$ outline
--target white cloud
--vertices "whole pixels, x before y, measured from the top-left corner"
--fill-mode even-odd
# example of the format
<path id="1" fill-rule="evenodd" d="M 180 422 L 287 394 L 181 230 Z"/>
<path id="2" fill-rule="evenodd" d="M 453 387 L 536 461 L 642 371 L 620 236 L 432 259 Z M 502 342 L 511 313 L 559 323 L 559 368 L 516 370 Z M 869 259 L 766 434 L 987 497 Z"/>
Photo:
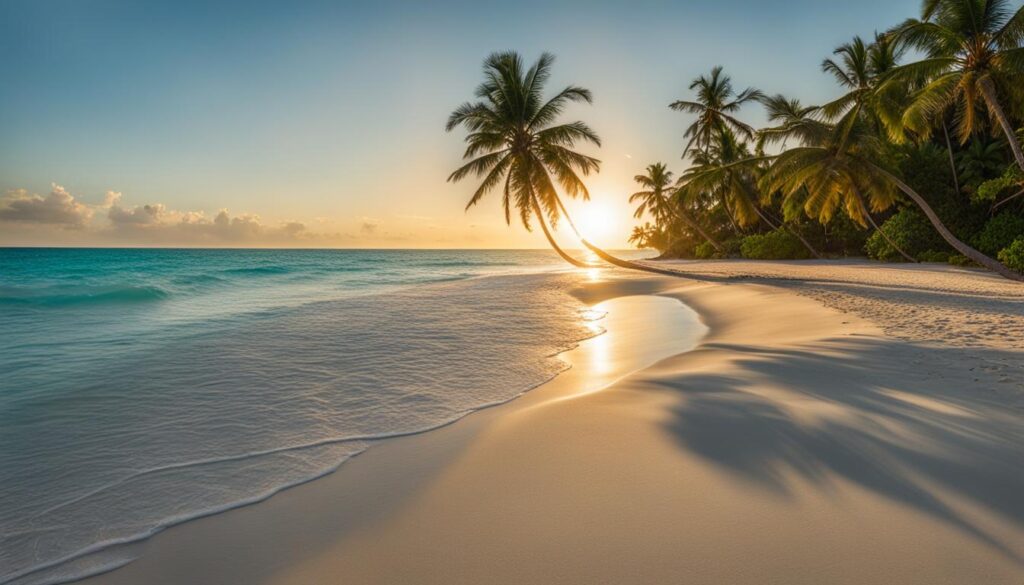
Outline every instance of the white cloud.
<path id="1" fill-rule="evenodd" d="M 64 187 L 53 184 L 50 193 L 44 197 L 22 189 L 10 190 L 0 198 L 0 221 L 40 224 L 58 225 L 65 228 L 76 229 L 82 228 L 93 215 L 92 209 L 76 200 Z"/>

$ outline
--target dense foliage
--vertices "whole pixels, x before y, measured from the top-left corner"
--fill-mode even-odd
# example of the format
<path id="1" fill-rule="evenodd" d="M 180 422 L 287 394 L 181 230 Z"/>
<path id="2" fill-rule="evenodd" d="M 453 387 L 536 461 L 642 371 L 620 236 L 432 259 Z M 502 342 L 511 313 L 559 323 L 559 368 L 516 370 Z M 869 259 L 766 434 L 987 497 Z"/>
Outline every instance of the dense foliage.
<path id="1" fill-rule="evenodd" d="M 720 66 L 689 85 L 693 95 L 669 106 L 692 116 L 682 153 L 689 165 L 670 189 L 663 181 L 656 195 L 648 188 L 636 215 L 653 217 L 632 241 L 641 247 L 652 246 L 667 256 L 713 258 L 790 259 L 860 255 L 886 261 L 946 261 L 984 266 L 1010 278 L 1021 279 L 1024 263 L 1024 153 L 1021 148 L 1024 119 L 1024 9 L 1005 0 L 927 0 L 918 18 L 911 18 L 869 41 L 856 37 L 822 62 L 822 70 L 836 79 L 841 95 L 829 103 L 810 107 L 795 99 L 750 88 L 739 90 Z M 766 110 L 770 126 L 756 130 L 743 121 L 743 110 L 758 104 Z M 671 176 L 664 165 L 658 165 L 659 179 Z"/>
<path id="2" fill-rule="evenodd" d="M 777 229 L 766 233 L 750 235 L 743 238 L 740 245 L 741 254 L 744 258 L 765 260 L 788 259 L 805 259 L 810 257 L 810 253 L 803 245 L 799 239 L 789 231 L 781 229 Z"/>
<path id="3" fill-rule="evenodd" d="M 944 261 L 950 254 L 951 250 L 939 236 L 921 213 L 911 208 L 904 208 L 888 219 L 866 240 L 865 249 L 869 257 L 886 262 L 897 262 L 905 260 L 895 246 L 897 246 L 915 259 L 923 261 Z M 883 237 L 882 232 L 890 239 Z M 891 245 L 889 239 L 896 244 Z"/>
<path id="4" fill-rule="evenodd" d="M 1024 237 L 1018 237 L 1015 241 L 1000 252 L 998 258 L 1002 262 L 1012 269 L 1024 273 Z"/>

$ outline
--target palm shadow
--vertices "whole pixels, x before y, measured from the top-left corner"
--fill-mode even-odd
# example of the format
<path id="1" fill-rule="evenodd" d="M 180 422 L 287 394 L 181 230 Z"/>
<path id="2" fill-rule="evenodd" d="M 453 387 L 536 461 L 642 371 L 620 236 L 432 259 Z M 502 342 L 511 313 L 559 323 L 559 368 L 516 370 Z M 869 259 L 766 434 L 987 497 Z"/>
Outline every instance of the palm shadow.
<path id="1" fill-rule="evenodd" d="M 794 475 L 827 493 L 839 478 L 944 522 L 1024 566 L 1021 554 L 946 502 L 954 498 L 989 511 L 1014 524 L 1024 525 L 1024 413 L 994 391 L 996 382 L 977 381 L 978 372 L 950 369 L 949 364 L 963 363 L 962 350 L 928 348 L 876 338 L 839 338 L 793 350 L 768 350 L 747 346 L 708 344 L 703 347 L 733 352 L 739 372 L 733 375 L 702 372 L 653 381 L 659 389 L 684 394 L 666 427 L 682 448 L 755 485 L 783 497 L 791 497 Z M 1005 363 L 1022 363 L 1024 355 L 1006 350 L 997 357 Z"/>

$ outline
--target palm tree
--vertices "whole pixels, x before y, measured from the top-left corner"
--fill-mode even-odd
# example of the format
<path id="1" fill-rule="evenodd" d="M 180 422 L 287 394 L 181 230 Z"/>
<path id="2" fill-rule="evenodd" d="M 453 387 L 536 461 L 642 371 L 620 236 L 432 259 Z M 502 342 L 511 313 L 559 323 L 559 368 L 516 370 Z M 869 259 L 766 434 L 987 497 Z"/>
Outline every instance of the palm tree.
<path id="1" fill-rule="evenodd" d="M 956 130 L 961 143 L 965 143 L 980 126 L 977 113 L 982 105 L 1005 134 L 1018 165 L 1024 170 L 1024 152 L 1001 102 L 1001 97 L 1021 97 L 1024 74 L 1024 7 L 1012 9 L 1008 0 L 925 0 L 921 19 L 909 19 L 892 31 L 893 38 L 903 45 L 920 51 L 926 57 L 919 61 L 897 67 L 889 74 L 888 91 L 899 92 L 902 86 L 925 83 L 910 99 L 910 104 L 902 115 L 902 126 L 922 136 L 930 136 L 931 121 L 941 116 L 952 106 L 956 107 Z"/>
<path id="2" fill-rule="evenodd" d="M 446 127 L 449 132 L 462 125 L 468 132 L 464 159 L 471 159 L 451 174 L 447 181 L 456 182 L 472 175 L 483 179 L 465 208 L 475 206 L 485 194 L 500 186 L 503 191 L 503 205 L 506 222 L 511 224 L 512 208 L 516 210 L 524 227 L 531 231 L 531 219 L 536 218 L 550 244 L 563 259 L 577 266 L 590 266 L 574 259 L 559 247 L 547 225 L 548 220 L 554 227 L 563 215 L 575 230 L 556 189 L 556 181 L 569 196 L 589 200 L 589 192 L 579 176 L 599 171 L 600 160 L 572 150 L 578 141 L 600 146 L 599 136 L 581 121 L 556 124 L 558 118 L 568 104 L 575 102 L 593 103 L 590 90 L 570 85 L 545 101 L 544 87 L 549 77 L 554 57 L 546 52 L 529 68 L 525 68 L 522 57 L 513 51 L 491 54 L 483 63 L 484 82 L 474 92 L 479 101 L 463 103 L 450 115 Z"/>
<path id="3" fill-rule="evenodd" d="M 669 171 L 664 163 L 655 163 L 647 167 L 647 174 L 637 175 L 633 178 L 644 190 L 632 194 L 629 198 L 630 203 L 640 202 L 634 214 L 635 218 L 640 219 L 645 212 L 650 212 L 658 225 L 669 226 L 673 219 L 679 219 L 709 242 L 719 251 L 724 251 L 723 247 L 679 205 L 673 205 L 673 201 L 668 197 L 668 190 L 673 181 L 673 173 Z"/>
<path id="4" fill-rule="evenodd" d="M 653 248 L 663 252 L 669 247 L 664 231 L 658 226 L 653 225 L 649 222 L 645 222 L 644 226 L 635 226 L 630 236 L 627 241 L 642 249 L 649 248 Z"/>
<path id="5" fill-rule="evenodd" d="M 856 35 L 851 42 L 840 45 L 834 51 L 835 58 L 827 58 L 822 63 L 822 70 L 832 75 L 847 92 L 841 97 L 822 107 L 827 116 L 834 119 L 840 116 L 851 108 L 868 106 L 876 98 L 875 91 L 880 79 L 897 67 L 897 62 L 902 52 L 890 38 L 883 35 L 876 35 L 873 43 L 868 43 Z"/>
<path id="6" fill-rule="evenodd" d="M 735 94 L 730 76 L 724 74 L 722 66 L 717 66 L 712 69 L 710 76 L 701 76 L 693 80 L 688 89 L 697 91 L 696 101 L 677 100 L 669 105 L 671 109 L 697 115 L 697 119 L 687 128 L 684 137 L 689 139 L 683 153 L 684 160 L 694 145 L 700 150 L 707 152 L 716 136 L 728 130 L 750 139 L 754 137 L 754 128 L 733 117 L 743 104 L 763 97 L 760 91 L 749 87 Z"/>
<path id="7" fill-rule="evenodd" d="M 979 138 L 972 141 L 967 148 L 961 151 L 956 157 L 961 175 L 964 180 L 964 189 L 969 192 L 977 191 L 978 186 L 986 180 L 1000 174 L 1006 165 L 1004 143 L 1000 140 L 986 140 Z"/>
<path id="8" fill-rule="evenodd" d="M 671 183 L 673 174 L 664 163 L 660 162 L 646 166 L 646 174 L 636 175 L 634 179 L 644 190 L 629 195 L 629 203 L 634 204 L 639 203 L 634 214 L 634 218 L 639 219 L 646 213 L 650 213 L 657 224 L 665 225 L 670 217 L 667 201 L 666 190 Z"/>
<path id="9" fill-rule="evenodd" d="M 832 213 L 838 204 L 843 204 L 850 215 L 855 218 L 862 213 L 865 197 L 873 210 L 880 211 L 889 207 L 895 202 L 897 190 L 902 192 L 920 208 L 942 237 L 961 254 L 1009 279 L 1024 281 L 1024 275 L 1013 271 L 958 239 L 948 230 L 925 199 L 893 173 L 874 162 L 878 140 L 863 128 L 863 124 L 856 124 L 849 133 L 837 128 L 828 142 L 821 145 L 807 145 L 788 150 L 777 156 L 768 171 L 761 179 L 764 189 L 781 191 L 784 197 L 809 195 L 805 204 L 811 212 L 819 215 Z"/>
<path id="10" fill-rule="evenodd" d="M 795 139 L 802 144 L 818 144 L 824 142 L 831 133 L 831 126 L 819 119 L 820 108 L 815 106 L 803 106 L 798 99 L 790 99 L 780 94 L 762 98 L 761 102 L 765 108 L 768 120 L 776 125 L 762 129 L 757 132 L 758 150 L 763 151 L 765 146 L 781 143 L 784 149 L 789 139 Z"/>
<path id="11" fill-rule="evenodd" d="M 841 207 L 845 208 L 849 217 L 864 228 L 868 222 L 899 253 L 910 262 L 917 261 L 901 249 L 875 221 L 864 197 L 864 186 L 856 185 L 839 177 L 826 191 L 812 191 L 805 187 L 790 190 L 775 176 L 778 171 L 770 169 L 762 178 L 762 186 L 767 192 L 782 191 L 784 199 L 783 207 L 788 218 L 791 210 L 802 210 L 807 216 L 816 218 L 820 223 L 828 223 L 832 218 L 836 209 Z M 822 109 L 811 106 L 803 108 L 798 100 L 789 100 L 780 94 L 763 100 L 770 121 L 777 125 L 758 131 L 760 144 L 782 142 L 785 146 L 786 140 L 795 139 L 803 146 L 826 146 L 834 135 L 835 127 L 818 119 L 817 114 Z M 875 211 L 881 211 L 893 203 L 876 197 L 871 203 Z M 864 103 L 859 96 L 847 95 L 848 107 L 855 108 Z M 847 59 L 855 64 L 848 68 L 852 71 L 860 70 L 859 59 L 855 57 Z M 854 48 L 849 50 L 852 54 L 866 56 L 871 52 Z M 833 64 L 837 72 L 854 80 L 854 76 Z M 866 64 L 870 60 L 865 58 L 864 71 L 871 70 Z M 864 44 L 856 38 L 853 47 Z"/>
<path id="12" fill-rule="evenodd" d="M 711 193 L 739 227 L 751 226 L 761 220 L 772 230 L 783 228 L 796 236 L 815 258 L 822 257 L 800 233 L 781 222 L 774 221 L 762 208 L 762 204 L 770 202 L 770 191 L 762 191 L 758 184 L 759 165 L 767 158 L 751 156 L 745 144 L 739 142 L 731 132 L 726 131 L 720 135 L 720 142 L 709 149 L 710 157 L 695 157 L 695 165 L 685 172 L 679 182 L 680 197 L 693 199 L 703 193 Z"/>

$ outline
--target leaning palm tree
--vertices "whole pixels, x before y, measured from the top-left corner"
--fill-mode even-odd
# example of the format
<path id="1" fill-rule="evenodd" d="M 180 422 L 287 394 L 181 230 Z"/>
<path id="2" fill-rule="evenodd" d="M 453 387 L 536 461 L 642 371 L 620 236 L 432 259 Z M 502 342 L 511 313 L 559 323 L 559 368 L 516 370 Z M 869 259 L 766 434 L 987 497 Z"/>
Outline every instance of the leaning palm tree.
<path id="1" fill-rule="evenodd" d="M 674 201 L 669 196 L 669 189 L 673 182 L 673 173 L 669 171 L 664 163 L 657 163 L 647 166 L 647 174 L 637 175 L 633 179 L 644 189 L 629 196 L 629 203 L 639 203 L 633 217 L 640 219 L 646 211 L 654 217 L 657 225 L 666 226 L 671 224 L 674 219 L 680 220 L 693 230 L 698 233 L 715 248 L 720 251 L 724 251 L 724 247 L 718 242 L 695 220 L 688 213 L 681 205 L 673 205 Z"/>
<path id="2" fill-rule="evenodd" d="M 785 190 L 776 176 L 777 171 L 770 169 L 762 176 L 761 185 L 768 192 L 783 191 L 783 208 L 787 216 L 802 212 L 824 224 L 831 220 L 837 208 L 845 208 L 849 217 L 864 228 L 868 223 L 900 254 L 909 261 L 917 262 L 891 239 L 885 231 L 875 222 L 864 196 L 864 187 L 839 179 L 824 192 L 811 190 L 801 185 L 798 189 Z M 783 143 L 783 148 L 788 140 L 794 139 L 802 146 L 826 146 L 836 137 L 836 127 L 818 119 L 821 109 L 812 106 L 802 107 L 798 100 L 789 100 L 780 94 L 762 100 L 770 121 L 777 125 L 758 130 L 759 143 L 762 150 L 765 144 Z M 847 100 L 847 112 L 843 121 L 849 124 L 861 117 L 851 110 L 867 102 L 861 96 L 849 96 Z M 875 211 L 881 211 L 893 202 L 876 199 L 871 204 Z M 839 69 L 838 65 L 833 65 L 838 73 L 854 79 L 852 73 Z M 850 52 L 867 56 L 870 52 L 866 50 L 862 52 L 854 48 Z M 865 59 L 864 70 L 870 71 L 869 60 Z M 847 137 L 850 132 L 856 125 L 844 128 Z M 859 64 L 849 67 L 852 72 L 862 67 Z M 852 57 L 845 61 L 857 63 L 859 59 Z"/>
<path id="3" fill-rule="evenodd" d="M 895 41 L 923 53 L 924 58 L 919 61 L 896 67 L 889 75 L 882 93 L 898 93 L 908 85 L 923 84 L 913 95 L 901 118 L 903 127 L 921 136 L 929 136 L 933 121 L 952 107 L 956 108 L 956 131 L 962 144 L 981 126 L 977 113 L 982 105 L 1005 134 L 1017 163 L 1024 170 L 1024 152 L 1001 102 L 1009 97 L 1021 99 L 1024 76 L 1024 7 L 1012 8 L 1008 0 L 925 0 L 921 19 L 908 19 L 891 32 Z"/>
<path id="4" fill-rule="evenodd" d="M 695 101 L 679 100 L 672 103 L 668 106 L 674 110 L 696 115 L 697 119 L 685 131 L 684 137 L 689 139 L 683 153 L 684 160 L 693 146 L 705 153 L 711 146 L 716 136 L 727 130 L 750 139 L 754 137 L 754 128 L 737 119 L 734 115 L 745 103 L 762 98 L 762 93 L 750 87 L 735 94 L 730 76 L 724 74 L 722 66 L 717 66 L 712 69 L 710 76 L 701 76 L 693 80 L 688 89 L 697 91 Z"/>
<path id="5" fill-rule="evenodd" d="M 529 69 L 525 67 L 521 56 L 513 51 L 491 54 L 484 62 L 484 81 L 474 92 L 479 101 L 463 103 L 450 115 L 446 127 L 449 132 L 462 125 L 468 132 L 464 157 L 471 160 L 450 174 L 448 180 L 454 183 L 472 175 L 483 179 L 467 204 L 467 209 L 477 204 L 488 192 L 500 187 L 503 193 L 502 201 L 506 222 L 510 224 L 514 208 L 524 227 L 531 231 L 531 220 L 536 218 L 553 249 L 565 260 L 577 266 L 590 266 L 573 258 L 558 245 L 550 230 L 564 216 L 575 230 L 556 189 L 556 182 L 568 196 L 589 200 L 589 193 L 580 176 L 599 171 L 600 160 L 573 150 L 578 141 L 600 146 L 600 138 L 589 126 L 579 121 L 556 124 L 558 118 L 568 104 L 575 102 L 592 103 L 591 91 L 571 84 L 545 101 L 543 92 L 555 57 L 545 52 Z"/>
<path id="6" fill-rule="evenodd" d="M 710 149 L 711 158 L 696 157 L 697 164 L 686 171 L 679 181 L 679 196 L 689 200 L 703 193 L 712 193 L 740 229 L 761 221 L 773 230 L 781 228 L 796 236 L 814 257 L 821 258 L 820 254 L 799 232 L 782 222 L 775 221 L 761 206 L 771 202 L 771 191 L 763 191 L 759 188 L 758 177 L 762 170 L 761 165 L 768 157 L 752 157 L 745 144 L 739 142 L 731 132 L 725 132 L 720 137 L 720 141 Z"/>
<path id="7" fill-rule="evenodd" d="M 848 132 L 837 128 L 828 142 L 820 145 L 808 145 L 790 149 L 777 156 L 761 180 L 762 189 L 781 192 L 784 197 L 807 197 L 803 204 L 810 214 L 825 217 L 833 213 L 837 206 L 844 205 L 848 214 L 855 218 L 866 214 L 864 199 L 870 202 L 870 207 L 877 212 L 883 210 L 895 203 L 897 191 L 902 192 L 918 206 L 946 242 L 959 252 L 973 261 L 1009 279 L 1024 281 L 1024 275 L 1013 271 L 958 239 L 948 230 L 926 200 L 893 172 L 876 163 L 878 146 L 878 139 L 863 128 L 863 124 L 857 124 Z"/>

